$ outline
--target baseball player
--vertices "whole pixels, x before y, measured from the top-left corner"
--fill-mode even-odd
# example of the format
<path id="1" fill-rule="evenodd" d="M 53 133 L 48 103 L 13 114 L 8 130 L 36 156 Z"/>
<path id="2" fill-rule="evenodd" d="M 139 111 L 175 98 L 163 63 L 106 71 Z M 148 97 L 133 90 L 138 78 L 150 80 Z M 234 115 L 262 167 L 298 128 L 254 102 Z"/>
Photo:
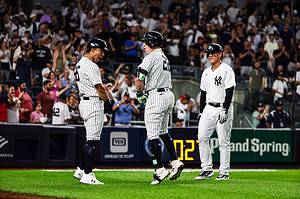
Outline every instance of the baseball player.
<path id="1" fill-rule="evenodd" d="M 216 129 L 218 137 L 220 154 L 220 160 L 219 175 L 216 180 L 229 180 L 230 160 L 230 140 L 233 117 L 233 105 L 232 105 L 235 82 L 235 75 L 232 67 L 226 64 L 221 62 L 223 49 L 219 44 L 213 43 L 207 46 L 207 56 L 212 66 L 206 69 L 205 69 L 202 75 L 200 87 L 201 91 L 200 110 L 200 117 L 198 129 L 199 149 L 202 170 L 199 176 L 195 177 L 196 180 L 201 180 L 211 178 L 214 174 L 212 168 L 212 157 L 210 149 L 209 140 L 215 129 Z"/>
<path id="2" fill-rule="evenodd" d="M 94 185 L 103 184 L 103 183 L 97 180 L 92 170 L 93 159 L 96 148 L 100 140 L 101 132 L 103 127 L 104 115 L 104 101 L 108 101 L 108 96 L 102 82 L 100 71 L 98 66 L 96 63 L 103 59 L 104 59 L 106 52 L 108 51 L 106 42 L 102 39 L 94 38 L 89 41 L 87 45 L 87 52 L 78 62 L 74 73 L 79 91 L 80 97 L 79 111 L 81 116 L 84 121 L 84 125 L 86 130 L 86 144 L 84 148 L 84 161 L 82 161 L 74 174 L 74 177 L 80 179 L 80 182 L 84 184 L 90 184 Z"/>
<path id="3" fill-rule="evenodd" d="M 164 54 L 161 48 L 164 40 L 163 36 L 158 32 L 152 31 L 145 34 L 140 40 L 144 42 L 144 50 L 146 54 L 142 62 L 138 67 L 136 83 L 137 92 L 137 98 L 141 104 L 145 105 L 145 123 L 147 131 L 147 137 L 149 140 L 149 148 L 152 154 L 152 163 L 155 170 L 151 184 L 154 185 L 158 184 L 163 180 L 170 175 L 170 180 L 174 180 L 179 177 L 184 166 L 182 162 L 178 160 L 172 139 L 169 135 L 167 125 L 168 127 L 169 115 L 173 108 L 175 100 L 172 92 L 171 79 L 171 74 L 169 62 L 167 58 Z M 159 138 L 162 140 L 171 157 L 170 165 L 172 166 L 171 172 L 162 165 L 162 153 Z"/>

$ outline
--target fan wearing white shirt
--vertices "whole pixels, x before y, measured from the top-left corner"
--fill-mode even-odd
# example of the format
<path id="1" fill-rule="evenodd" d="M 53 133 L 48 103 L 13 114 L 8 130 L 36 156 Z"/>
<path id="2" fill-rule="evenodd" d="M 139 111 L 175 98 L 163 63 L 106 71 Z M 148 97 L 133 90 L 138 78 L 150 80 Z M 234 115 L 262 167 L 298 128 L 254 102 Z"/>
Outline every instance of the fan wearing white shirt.
<path id="1" fill-rule="evenodd" d="M 63 125 L 68 124 L 68 123 L 71 118 L 69 110 L 67 103 L 67 99 L 66 95 L 62 94 L 61 93 L 60 98 L 59 96 L 60 101 L 55 103 L 52 109 L 52 124 L 55 125 Z"/>
<path id="2" fill-rule="evenodd" d="M 272 89 L 274 93 L 274 103 L 278 100 L 282 99 L 284 96 L 288 88 L 286 81 L 284 79 L 282 71 L 281 73 L 279 73 L 277 78 L 274 82 L 272 88 Z"/>

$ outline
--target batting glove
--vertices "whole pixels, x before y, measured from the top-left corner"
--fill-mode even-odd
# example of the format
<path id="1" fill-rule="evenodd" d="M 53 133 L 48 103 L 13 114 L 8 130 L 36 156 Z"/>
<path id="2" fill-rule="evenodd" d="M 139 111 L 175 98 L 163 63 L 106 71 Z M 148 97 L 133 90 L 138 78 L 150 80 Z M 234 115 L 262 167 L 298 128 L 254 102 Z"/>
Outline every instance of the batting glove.
<path id="1" fill-rule="evenodd" d="M 148 95 L 142 92 L 143 91 L 139 91 L 136 93 L 137 97 L 137 98 L 140 104 L 145 105 L 148 98 Z"/>
<path id="2" fill-rule="evenodd" d="M 226 122 L 228 118 L 228 111 L 227 113 L 226 109 L 223 109 L 220 114 L 219 117 L 219 122 L 222 124 Z"/>

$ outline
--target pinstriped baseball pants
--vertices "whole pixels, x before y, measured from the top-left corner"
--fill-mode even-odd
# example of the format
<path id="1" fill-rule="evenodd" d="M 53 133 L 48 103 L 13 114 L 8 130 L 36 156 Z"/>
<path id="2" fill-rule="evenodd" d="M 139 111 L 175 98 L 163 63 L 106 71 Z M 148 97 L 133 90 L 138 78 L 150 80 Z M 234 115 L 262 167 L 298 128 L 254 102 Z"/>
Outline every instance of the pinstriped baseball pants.
<path id="1" fill-rule="evenodd" d="M 228 119 L 224 124 L 220 124 L 218 120 L 219 115 L 222 111 L 222 107 L 217 108 L 207 104 L 205 107 L 199 122 L 198 128 L 199 150 L 201 165 L 203 171 L 208 171 L 212 170 L 213 165 L 212 164 L 212 156 L 210 147 L 209 140 L 215 129 L 216 129 L 218 138 L 220 154 L 220 165 L 219 170 L 220 174 L 228 175 L 230 168 L 230 143 L 231 131 L 233 119 L 233 106 L 231 103 L 228 113 Z"/>
<path id="2" fill-rule="evenodd" d="M 102 130 L 104 121 L 104 106 L 103 101 L 101 101 L 97 98 L 92 98 L 89 100 L 81 100 L 79 106 L 80 115 L 84 121 L 84 125 L 86 130 L 86 136 L 87 140 L 100 140 Z"/>
<path id="3" fill-rule="evenodd" d="M 155 89 L 151 91 L 150 90 L 148 99 L 146 103 L 145 110 L 145 124 L 147 131 L 147 136 L 149 140 L 156 139 L 158 139 L 160 135 L 168 133 L 168 129 L 169 115 L 172 111 L 175 102 L 175 98 L 173 93 L 172 92 L 172 91 L 159 92 Z"/>

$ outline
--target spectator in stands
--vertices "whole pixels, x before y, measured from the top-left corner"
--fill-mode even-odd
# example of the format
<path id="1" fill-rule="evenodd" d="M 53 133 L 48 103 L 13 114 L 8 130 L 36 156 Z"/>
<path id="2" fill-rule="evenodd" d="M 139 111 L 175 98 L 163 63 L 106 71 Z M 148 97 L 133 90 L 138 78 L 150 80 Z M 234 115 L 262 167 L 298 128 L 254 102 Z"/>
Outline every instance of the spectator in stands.
<path id="1" fill-rule="evenodd" d="M 232 66 L 233 68 L 234 64 L 234 60 L 235 58 L 233 53 L 232 52 L 230 45 L 228 45 L 228 44 L 224 46 L 223 56 L 223 60 L 222 61 L 230 66 Z"/>
<path id="2" fill-rule="evenodd" d="M 271 60 L 272 58 L 273 60 L 273 53 L 277 48 L 278 50 L 278 46 L 277 41 L 275 41 L 274 37 L 274 33 L 270 33 L 267 38 L 267 41 L 264 46 L 264 49 L 268 54 Z"/>
<path id="3" fill-rule="evenodd" d="M 282 72 L 278 74 L 277 78 L 274 82 L 272 88 L 274 95 L 274 102 L 279 101 L 277 100 L 282 100 L 287 92 L 288 87 L 285 78 L 284 80 L 284 76 Z"/>
<path id="4" fill-rule="evenodd" d="M 37 33 L 35 37 L 36 37 L 37 45 L 35 45 L 34 50 L 32 56 L 32 66 L 34 74 L 37 74 L 38 77 L 40 77 L 40 72 L 43 68 L 47 67 L 47 63 L 50 63 L 50 60 L 52 60 L 52 56 L 49 48 L 44 45 L 44 42 L 41 33 Z M 42 80 L 38 78 L 37 82 L 39 82 Z"/>
<path id="5" fill-rule="evenodd" d="M 124 46 L 125 38 L 123 32 L 124 34 L 124 27 L 118 22 L 115 23 L 115 27 L 113 30 L 110 34 L 109 38 L 108 43 L 112 52 L 112 57 L 119 61 L 124 61 L 124 53 L 123 55 L 124 50 Z"/>
<path id="6" fill-rule="evenodd" d="M 247 98 L 249 103 L 246 103 L 248 107 L 250 105 L 253 111 L 255 109 L 259 100 L 260 93 L 262 93 L 267 84 L 266 74 L 264 70 L 260 67 L 260 61 L 256 61 L 254 64 L 254 66 L 250 73 L 249 82 L 249 97 Z"/>
<path id="7" fill-rule="evenodd" d="M 283 103 L 281 100 L 277 100 L 275 103 L 275 110 L 274 110 L 270 113 L 268 118 L 267 119 L 267 124 L 268 128 L 285 128 L 289 127 L 290 123 L 290 118 L 289 113 L 284 110 L 283 109 Z"/>
<path id="8" fill-rule="evenodd" d="M 136 94 L 136 88 L 134 84 L 133 83 L 134 80 L 132 75 L 126 75 L 124 79 L 124 80 L 123 84 L 121 84 L 119 92 L 120 92 L 121 96 L 123 96 L 126 91 L 129 95 L 130 99 L 137 99 Z"/>
<path id="9" fill-rule="evenodd" d="M 130 38 L 124 42 L 125 55 L 127 56 L 127 61 L 130 62 L 138 62 L 140 61 L 139 54 L 139 46 L 137 40 L 137 35 L 135 33 L 131 33 L 130 36 Z"/>
<path id="10" fill-rule="evenodd" d="M 64 88 L 68 87 L 68 88 L 64 93 L 67 97 L 70 96 L 71 91 L 73 87 L 75 87 L 74 81 L 73 83 L 69 78 L 69 74 L 70 76 L 69 70 L 66 68 L 64 69 L 60 82 L 61 80 L 60 84 L 62 88 Z"/>
<path id="11" fill-rule="evenodd" d="M 132 119 L 133 113 L 135 114 L 139 114 L 139 110 L 137 108 L 134 103 L 134 100 L 129 98 L 129 93 L 127 93 L 125 92 L 123 96 L 121 101 L 117 101 L 113 107 L 113 111 L 115 111 L 115 125 L 130 125 L 130 123 Z"/>
<path id="12" fill-rule="evenodd" d="M 52 110 L 55 100 L 51 97 L 50 92 L 52 88 L 52 84 L 50 80 L 45 80 L 43 84 L 43 91 L 38 95 L 36 99 L 38 103 L 40 103 L 42 107 L 42 113 L 44 113 L 46 118 L 47 116 L 48 118 L 48 122 L 50 122 L 52 118 Z"/>
<path id="13" fill-rule="evenodd" d="M 23 42 L 22 41 L 21 49 L 22 51 L 17 60 L 16 65 L 16 77 L 27 82 L 30 82 L 31 68 L 32 59 L 31 61 L 31 55 L 33 51 L 32 46 L 31 44 L 26 44 Z"/>
<path id="14" fill-rule="evenodd" d="M 5 89 L 5 85 L 1 83 L 0 86 L 0 122 L 6 122 L 7 120 L 7 116 L 8 102 L 7 104 L 8 100 L 8 94 L 6 90 Z"/>
<path id="15" fill-rule="evenodd" d="M 7 122 L 10 123 L 19 123 L 19 107 L 20 109 L 21 103 L 20 98 L 22 97 L 23 93 L 18 94 L 20 95 L 15 95 L 15 89 L 14 85 L 10 85 L 9 87 L 8 96 L 8 101 L 9 105 L 7 111 Z"/>
<path id="16" fill-rule="evenodd" d="M 275 60 L 275 67 L 276 69 L 278 65 L 282 65 L 284 70 L 284 73 L 288 73 L 287 72 L 289 61 L 290 56 L 286 49 L 287 48 L 283 45 L 283 41 L 281 40 L 280 40 L 278 42 L 278 49 L 274 50 L 273 55 L 273 56 Z"/>
<path id="17" fill-rule="evenodd" d="M 261 42 L 258 47 L 258 52 L 256 54 L 256 60 L 259 61 L 260 61 L 261 67 L 266 73 L 269 69 L 270 70 L 268 66 L 269 61 L 270 59 L 268 54 L 264 49 L 264 47 Z"/>
<path id="18" fill-rule="evenodd" d="M 42 80 L 43 82 L 50 79 L 49 78 L 49 77 L 51 70 L 52 72 L 53 64 L 52 60 L 50 60 L 46 63 L 46 67 L 42 69 L 42 72 L 41 72 L 43 80 Z"/>
<path id="19" fill-rule="evenodd" d="M 15 93 L 16 96 L 20 96 L 19 100 L 21 101 L 20 110 L 19 120 L 21 123 L 25 123 L 29 122 L 30 118 L 30 115 L 33 110 L 33 103 L 31 98 L 27 90 L 26 82 L 21 81 Z"/>
<path id="20" fill-rule="evenodd" d="M 30 22 L 29 29 L 30 33 L 32 36 L 36 34 L 38 31 L 39 22 L 37 22 L 37 17 L 35 13 L 31 13 L 30 16 Z"/>
<path id="21" fill-rule="evenodd" d="M 296 94 L 297 103 L 300 104 L 300 62 L 297 62 L 296 65 L 297 72 L 296 73 L 295 78 Z"/>
<path id="22" fill-rule="evenodd" d="M 252 123 L 255 128 L 267 128 L 267 120 L 269 113 L 269 105 L 265 105 L 263 102 L 259 102 L 257 108 L 258 109 L 254 111 L 252 115 Z"/>
<path id="23" fill-rule="evenodd" d="M 34 111 L 32 113 L 31 111 L 30 118 L 30 123 L 41 123 L 41 118 L 45 117 L 43 116 L 45 115 L 41 112 L 42 108 L 41 104 L 39 103 L 35 103 L 33 107 L 34 107 Z"/>
<path id="24" fill-rule="evenodd" d="M 58 100 L 59 94 L 58 90 L 61 89 L 61 82 L 57 79 L 57 75 L 53 72 L 51 71 L 48 76 L 49 81 L 50 79 L 51 84 L 51 88 L 50 92 L 49 92 L 52 97 L 56 103 Z"/>
<path id="25" fill-rule="evenodd" d="M 52 112 L 52 124 L 55 125 L 63 125 L 68 124 L 70 119 L 71 119 L 69 108 L 67 104 L 67 97 L 65 94 L 61 94 L 59 97 L 59 102 L 57 102 L 53 105 Z"/>
<path id="26" fill-rule="evenodd" d="M 115 71 L 114 73 L 115 77 L 119 78 L 119 80 L 120 82 L 124 80 L 126 75 L 128 75 L 130 72 L 130 67 L 124 63 L 120 63 L 118 67 Z"/>
<path id="27" fill-rule="evenodd" d="M 251 70 L 255 60 L 255 53 L 251 48 L 251 43 L 249 41 L 245 41 L 244 44 L 244 50 L 239 54 L 239 58 L 241 63 L 241 74 L 244 76 L 249 76 Z"/>
<path id="28" fill-rule="evenodd" d="M 0 52 L 0 62 L 1 60 L 0 64 L 1 70 L 10 70 L 11 66 L 10 58 L 11 56 L 11 49 L 9 47 L 9 43 L 10 42 L 6 41 L 3 37 L 1 41 Z"/>
<path id="29" fill-rule="evenodd" d="M 51 9 L 48 5 L 45 9 L 44 15 L 41 17 L 40 22 L 40 23 L 44 23 L 45 22 L 49 24 L 51 24 L 52 9 L 51 11 Z"/>
<path id="30" fill-rule="evenodd" d="M 78 124 L 83 122 L 81 118 L 80 119 L 80 114 L 78 105 L 78 101 L 76 95 L 72 94 L 69 96 L 68 97 L 68 105 L 71 118 L 69 122 L 69 123 L 74 124 Z"/>
<path id="31" fill-rule="evenodd" d="M 185 95 L 183 95 L 179 97 L 179 98 L 176 102 L 175 106 L 175 110 L 177 110 L 177 120 L 179 121 L 183 120 L 182 125 L 182 127 L 186 127 L 188 121 L 190 116 L 190 110 L 188 97 Z"/>
<path id="32" fill-rule="evenodd" d="M 68 60 L 67 59 L 69 72 L 70 73 L 69 77 L 72 82 L 75 82 L 75 77 L 74 73 L 75 67 L 78 61 L 79 61 L 78 56 L 74 53 L 71 55 L 70 56 Z"/>
<path id="33" fill-rule="evenodd" d="M 65 47 L 62 41 L 60 40 L 56 42 L 53 52 L 53 71 L 60 73 L 60 74 L 64 72 L 63 71 L 65 67 L 66 62 L 66 58 Z"/>
<path id="34" fill-rule="evenodd" d="M 231 30 L 231 35 L 230 35 L 231 37 L 229 41 L 229 44 L 231 48 L 233 53 L 234 53 L 235 57 L 239 57 L 239 55 L 241 52 L 243 48 L 243 43 L 242 39 L 238 36 L 236 30 L 234 29 Z"/>
<path id="35" fill-rule="evenodd" d="M 182 63 L 179 52 L 180 52 L 180 48 L 179 46 L 180 40 L 179 36 L 178 31 L 175 30 L 177 29 L 173 29 L 171 32 L 171 38 L 168 38 L 166 42 L 168 43 L 168 58 L 170 62 L 170 64 L 174 64 L 177 65 L 181 63 Z"/>

